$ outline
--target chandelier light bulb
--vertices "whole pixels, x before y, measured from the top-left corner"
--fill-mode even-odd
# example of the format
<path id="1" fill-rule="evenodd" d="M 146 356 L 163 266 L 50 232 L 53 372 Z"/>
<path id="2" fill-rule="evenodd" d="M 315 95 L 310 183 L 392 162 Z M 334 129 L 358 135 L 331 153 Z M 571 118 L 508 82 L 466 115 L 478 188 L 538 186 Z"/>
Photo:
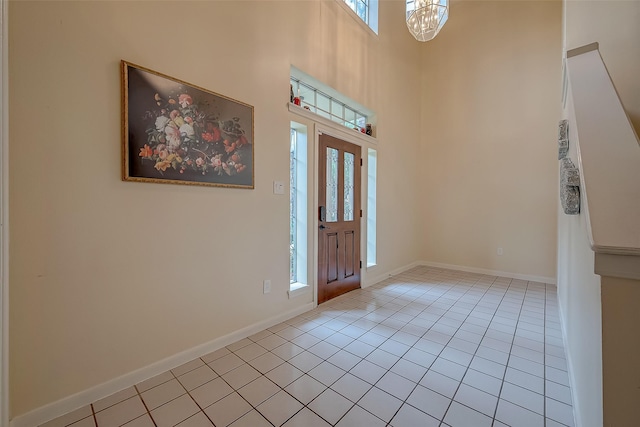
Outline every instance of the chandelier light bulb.
<path id="1" fill-rule="evenodd" d="M 406 20 L 407 26 L 410 32 L 417 40 L 422 42 L 431 40 L 437 35 L 448 19 L 449 7 L 449 0 L 406 0 Z"/>

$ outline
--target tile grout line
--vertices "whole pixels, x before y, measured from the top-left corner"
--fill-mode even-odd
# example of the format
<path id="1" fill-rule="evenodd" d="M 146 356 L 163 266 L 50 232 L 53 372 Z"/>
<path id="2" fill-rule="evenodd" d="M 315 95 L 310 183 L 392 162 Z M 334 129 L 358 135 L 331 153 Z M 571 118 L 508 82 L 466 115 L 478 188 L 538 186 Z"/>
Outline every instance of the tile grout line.
<path id="1" fill-rule="evenodd" d="M 469 312 L 461 323 L 456 330 L 456 331 L 450 338 L 440 351 L 425 373 L 420 379 L 407 398 L 403 403 L 404 405 L 405 403 L 413 407 L 414 406 L 408 403 L 407 402 L 407 400 L 411 395 L 417 388 L 419 384 L 429 371 L 433 365 L 435 363 L 442 353 L 448 346 L 448 345 L 454 337 L 457 332 L 461 330 L 460 329 L 462 325 L 470 316 L 470 315 L 477 306 L 482 299 L 482 297 L 480 297 L 474 306 Z M 469 364 L 465 370 L 465 373 L 458 383 L 458 385 L 450 400 L 449 404 L 443 415 L 441 420 L 437 420 L 441 423 L 439 424 L 444 424 L 444 419 L 446 416 L 457 392 L 468 369 L 471 362 L 470 360 Z M 466 292 L 459 296 L 455 303 L 451 305 L 452 306 L 444 312 L 434 324 L 434 325 L 443 318 L 446 313 L 450 311 L 451 307 L 453 307 L 457 302 L 459 302 L 462 297 L 469 292 L 469 290 L 473 289 L 478 282 L 477 280 L 476 280 L 473 285 L 469 287 Z M 488 286 L 486 290 L 484 292 L 482 296 L 486 295 L 486 294 L 491 287 L 492 286 Z M 449 360 L 450 359 L 445 359 L 452 363 L 457 363 Z M 477 348 L 476 347 L 476 351 L 477 353 L 477 349 L 480 347 L 479 343 Z M 472 360 L 475 355 L 475 351 L 472 356 Z M 449 289 L 453 288 L 453 286 L 452 285 Z M 469 408 L 471 409 L 475 411 L 474 408 Z M 495 278 L 493 283 L 491 284 L 495 283 Z M 427 333 L 425 332 L 426 333 L 422 335 L 424 336 Z M 440 373 L 436 371 L 435 371 L 433 372 Z M 448 375 L 440 374 L 446 376 Z M 421 409 L 417 408 L 415 408 L 419 410 Z M 442 298 L 442 296 L 439 298 L 438 299 Z M 430 332 L 431 328 L 429 328 Z M 446 295 L 446 292 L 445 294 L 442 295 Z M 456 379 L 451 378 L 454 380 Z M 399 411 L 400 407 L 398 410 Z M 429 415 L 431 414 L 426 414 Z"/>
<path id="2" fill-rule="evenodd" d="M 307 404 L 303 404 L 303 408 L 305 407 L 316 414 L 317 415 L 324 419 L 320 414 L 318 414 L 310 408 L 307 406 L 310 404 L 328 389 L 332 389 L 330 390 L 337 393 L 346 399 L 351 403 L 353 404 L 349 410 L 336 422 L 336 424 L 340 422 L 340 421 L 353 407 L 357 405 L 357 403 L 361 400 L 364 395 L 359 399 L 355 402 L 351 401 L 350 399 L 345 396 L 342 396 L 342 395 L 331 388 L 333 385 L 348 373 L 351 371 L 345 371 L 345 373 L 343 374 L 337 379 L 327 386 L 325 390 L 313 399 Z M 361 359 L 359 363 L 363 360 L 367 360 L 364 358 L 359 356 L 352 353 L 347 350 L 345 350 L 346 345 L 341 348 L 335 353 L 325 359 L 323 359 L 323 362 L 326 362 L 342 370 L 342 368 L 334 364 L 327 359 L 331 358 L 334 354 L 336 354 L 340 351 L 344 351 Z M 350 325 L 351 325 L 357 321 L 365 317 L 366 315 L 365 316 L 361 316 L 357 319 L 354 320 L 346 326 L 338 330 L 332 330 L 334 331 L 332 335 L 336 334 Z M 393 338 L 389 337 L 388 337 L 380 336 L 387 339 L 378 345 L 375 349 L 379 349 L 382 351 L 386 351 L 379 348 L 380 346 L 389 340 Z M 377 366 L 380 366 L 380 368 L 384 369 L 388 372 L 390 372 L 391 368 L 403 357 L 401 355 L 396 362 L 389 368 L 388 369 L 376 364 Z M 378 324 L 376 326 L 381 324 L 383 321 L 388 319 L 392 317 L 394 315 L 389 315 L 383 320 L 379 322 L 375 322 Z M 437 299 L 427 306 L 421 311 L 423 311 L 437 301 L 437 300 L 441 298 L 439 296 Z M 372 385 L 371 386 L 368 391 L 369 391 L 379 382 L 382 377 Z M 350 336 L 348 337 L 352 338 L 352 342 L 354 342 L 358 340 L 358 338 L 354 338 Z M 371 330 L 376 327 L 374 327 L 370 329 L 366 332 L 371 332 L 375 334 L 376 333 Z M 286 340 L 289 342 L 294 345 L 296 345 L 293 341 L 289 340 Z M 338 317 L 342 316 L 340 315 L 333 317 L 334 320 Z M 321 341 L 326 341 L 331 335 Z M 403 353 L 406 354 L 412 346 Z M 320 324 L 320 326 L 324 324 L 325 323 L 332 321 L 330 320 L 327 321 L 322 324 Z M 304 331 L 300 330 L 304 333 L 308 333 L 310 331 Z M 391 302 L 398 298 L 393 298 L 393 299 L 388 302 Z M 397 311 L 393 314 L 401 312 L 399 311 L 401 310 L 395 310 Z M 397 328 L 396 333 L 400 331 L 401 330 Z M 284 388 L 280 388 L 284 391 L 288 393 Z M 295 396 L 291 396 L 295 399 L 299 401 Z M 295 328 L 295 326 L 290 324 L 288 325 Z M 305 372 L 304 375 L 308 375 L 308 372 Z M 369 363 L 371 363 L 375 364 L 374 362 L 369 361 Z M 440 317 L 439 319 L 445 314 L 443 313 Z M 372 414 L 374 416 L 379 419 L 376 415 Z M 448 289 L 452 289 L 450 285 Z M 308 351 L 308 349 L 304 349 L 304 351 Z M 277 332 L 273 333 L 277 335 Z M 373 350 L 370 354 L 376 350 Z M 374 311 L 376 310 L 372 310 L 372 312 Z M 428 330 L 424 332 L 426 333 Z M 396 355 L 394 354 L 394 356 L 398 356 Z M 394 397 L 396 396 L 390 395 Z M 295 416 L 295 414 L 291 416 Z M 292 338 L 295 339 L 296 337 Z M 314 353 L 309 352 L 312 354 Z M 324 383 L 321 384 L 325 385 Z M 408 324 L 408 322 L 405 323 Z M 288 363 L 288 361 L 285 362 Z M 385 393 L 387 393 L 386 390 Z M 349 297 L 344 297 L 347 298 Z M 415 315 L 414 318 L 416 317 Z M 280 337 L 283 338 L 285 337 Z M 380 390 L 383 391 L 385 390 Z"/>
<path id="3" fill-rule="evenodd" d="M 498 303 L 489 323 L 484 333 L 481 340 L 478 344 L 478 346 L 472 356 L 471 360 L 467 366 L 463 375 L 459 382 L 455 392 L 454 392 L 448 407 L 444 414 L 442 420 L 441 420 L 444 425 L 444 419 L 449 411 L 451 406 L 454 401 L 456 395 L 460 388 L 463 383 L 464 378 L 470 368 L 473 358 L 482 356 L 477 356 L 478 349 L 480 348 L 482 341 L 485 337 L 490 328 L 491 323 L 495 317 L 501 305 L 511 286 L 512 280 L 511 280 L 506 288 L 503 293 L 499 303 Z M 498 393 L 498 401 L 496 404 L 496 409 L 494 409 L 494 414 L 492 418 L 492 425 L 495 421 L 495 415 L 500 398 Z M 497 277 L 492 283 L 483 295 L 485 295 L 491 288 L 496 283 Z M 471 408 L 469 408 L 483 415 L 487 415 L 481 412 Z M 460 402 L 456 401 L 458 403 L 467 407 L 469 407 Z M 491 376 L 492 375 L 487 374 L 483 372 L 483 374 Z M 504 373 L 502 381 L 504 383 Z M 465 320 L 471 315 L 469 314 Z M 506 365 L 505 366 L 505 374 L 506 372 Z M 478 306 L 477 303 L 474 308 Z"/>
<path id="4" fill-rule="evenodd" d="M 429 366 L 426 371 L 415 384 L 408 396 L 403 400 L 401 405 L 400 406 L 393 415 L 388 422 L 383 420 L 383 422 L 385 422 L 388 424 L 392 423 L 391 422 L 398 413 L 402 407 L 406 404 L 407 404 L 413 407 L 413 406 L 407 403 L 408 399 L 418 386 L 420 382 L 424 378 L 431 368 L 431 367 L 435 362 L 439 356 L 446 347 L 446 345 L 445 345 L 442 350 L 439 351 L 434 360 Z M 391 372 L 393 373 L 391 370 L 403 357 L 405 355 L 413 348 L 414 348 L 415 342 L 413 345 L 409 346 L 409 348 L 404 352 L 402 356 L 399 356 L 398 360 L 392 365 L 388 369 L 383 367 L 380 368 L 386 369 L 387 373 Z M 424 312 L 426 310 L 441 299 L 447 292 L 453 288 L 453 286 L 448 286 L 447 291 L 440 295 L 433 301 L 423 309 L 420 313 Z M 448 309 L 437 318 L 439 319 L 435 321 L 432 326 L 429 327 L 418 339 L 422 339 L 426 333 L 430 331 L 433 326 L 440 320 L 444 317 L 444 315 L 450 310 Z M 386 372 L 373 386 L 372 388 L 375 387 L 386 374 Z M 393 340 L 393 335 L 389 337 L 384 342 L 380 344 L 380 346 L 389 340 Z M 398 397 L 396 396 L 395 396 L 388 392 L 382 389 L 378 388 L 380 390 L 396 398 Z M 431 415 L 424 412 L 424 411 L 420 411 L 422 412 L 429 416 L 431 416 Z M 364 395 L 356 402 L 356 404 L 360 401 Z M 416 300 L 418 298 L 414 298 L 412 302 Z M 415 319 L 418 315 L 415 315 L 413 318 Z M 389 302 L 391 302 L 398 298 L 394 298 L 394 299 Z M 399 310 L 395 313 L 398 313 L 402 310 Z M 396 333 L 402 330 L 400 328 Z M 448 342 L 454 337 L 452 336 Z M 409 325 L 410 322 L 405 323 Z M 376 363 L 372 362 L 370 362 L 374 364 Z M 425 294 L 421 294 L 421 296 L 423 295 Z M 398 356 L 396 355 L 394 354 L 394 356 Z M 443 420 L 439 420 L 437 421 L 441 421 Z M 371 414 L 374 415 L 375 417 L 375 414 Z M 435 417 L 431 417 L 434 418 L 435 420 Z M 453 306 L 453 305 L 454 304 L 450 305 Z M 406 306 L 407 305 L 403 306 L 406 307 Z M 400 341 L 395 341 L 398 342 Z M 403 344 L 405 343 L 400 343 Z M 431 354 L 433 353 L 428 353 Z"/>
<path id="5" fill-rule="evenodd" d="M 90 404 L 93 418 L 95 427 L 98 427 L 98 424 L 95 409 L 93 404 L 94 403 Z"/>
<path id="6" fill-rule="evenodd" d="M 453 338 L 455 336 L 455 332 L 443 347 L 438 353 L 438 355 L 435 355 L 436 357 L 429 367 L 427 367 L 427 371 L 423 374 L 411 391 L 408 396 L 403 400 L 401 405 L 391 418 L 389 422 L 395 417 L 404 404 L 407 404 L 413 407 L 414 406 L 408 403 L 407 402 L 408 399 L 418 386 L 420 382 L 424 378 L 431 368 L 431 367 L 440 356 L 441 353 L 447 348 L 448 344 Z M 446 313 L 450 312 L 451 308 L 457 303 L 459 302 L 461 298 L 471 290 L 477 284 L 477 280 L 472 284 L 474 285 L 468 286 L 468 288 L 466 292 L 465 292 L 456 299 L 454 303 L 450 305 L 448 309 L 441 314 L 439 318 L 435 321 L 433 325 L 418 338 L 422 339 L 426 333 L 430 331 L 433 326 L 438 323 L 438 321 L 442 320 Z M 444 297 L 454 286 L 450 285 L 449 285 L 446 292 L 445 292 L 439 296 L 430 304 L 421 311 L 421 313 Z M 414 348 L 415 343 L 407 349 L 403 354 L 404 355 L 399 357 L 399 358 L 391 367 L 387 369 L 387 372 L 391 372 L 391 370 L 402 358 L 410 349 Z M 478 303 L 482 300 L 481 296 L 474 306 L 474 308 L 477 307 Z M 488 286 L 486 290 L 484 291 L 483 296 L 486 295 L 487 291 L 492 287 Z M 471 309 L 465 318 L 465 320 L 469 317 L 473 309 Z M 456 331 L 456 334 L 460 329 L 460 328 L 464 322 L 462 320 L 461 324 Z M 443 419 L 437 421 L 443 422 L 445 416 L 448 409 L 447 410 L 443 416 Z M 458 385 L 458 389 L 462 382 L 462 378 Z M 374 385 L 378 383 L 381 380 L 382 376 Z M 449 407 L 453 399 L 453 395 L 450 402 L 449 403 Z M 456 363 L 447 359 L 446 360 L 452 363 Z M 392 336 L 387 339 L 393 339 L 393 334 Z M 475 411 L 474 408 L 469 408 L 471 409 Z M 417 315 L 413 317 L 415 318 L 419 315 Z M 379 389 L 383 392 L 385 390 Z M 390 394 L 392 396 L 397 398 L 397 397 Z M 495 283 L 495 278 L 493 283 L 491 284 Z M 432 415 L 428 414 L 426 415 L 430 416 Z M 414 302 L 417 298 L 413 300 Z M 446 376 L 448 375 L 440 374 Z M 358 400 L 359 402 L 362 398 Z M 389 394 L 389 393 L 385 391 L 385 392 Z M 421 409 L 415 408 L 419 410 Z M 424 411 L 420 411 L 423 412 L 424 414 Z M 457 283 L 460 284 L 460 282 Z M 397 311 L 400 312 L 400 310 Z M 428 353 L 431 354 L 433 353 Z M 457 393 L 457 388 L 456 391 Z M 454 395 L 455 397 L 455 392 Z"/>
<path id="7" fill-rule="evenodd" d="M 175 379 L 185 391 L 187 395 L 188 395 L 198 408 L 201 413 L 211 422 L 214 427 L 215 425 L 211 419 L 208 415 L 200 405 L 193 397 L 190 393 L 190 391 L 182 384 L 178 378 L 178 376 L 172 371 L 174 370 L 169 370 Z M 177 423 L 176 425 L 181 423 L 194 416 L 199 412 L 195 412 L 197 413 L 192 415 Z M 196 358 L 200 360 L 205 364 L 202 366 L 208 366 L 205 361 L 201 359 L 203 358 Z M 192 371 L 199 368 L 200 367 L 198 367 L 183 373 L 183 375 Z M 211 380 L 212 381 L 216 379 L 215 378 Z M 211 381 L 206 382 L 205 384 L 206 384 Z M 164 404 L 169 403 L 168 401 Z M 180 396 L 176 398 L 177 400 Z M 171 401 L 175 400 L 175 399 L 171 400 Z M 191 362 L 186 362 L 189 363 Z"/>
<path id="8" fill-rule="evenodd" d="M 150 411 L 139 390 L 137 385 L 133 386 L 136 391 L 137 395 L 142 402 L 145 408 L 147 414 L 148 414 L 152 421 L 155 427 L 158 427 L 156 422 Z M 129 422 L 134 420 L 130 420 L 126 422 Z M 167 403 L 169 402 L 164 402 Z"/>
<path id="9" fill-rule="evenodd" d="M 261 412 L 256 409 L 260 405 L 254 406 L 249 402 L 239 393 L 237 389 L 228 382 L 223 376 L 232 371 L 241 367 L 241 365 L 221 375 L 217 372 L 205 362 L 200 357 L 199 359 L 203 362 L 205 366 L 209 367 L 218 377 L 211 380 L 206 383 L 213 381 L 218 378 L 225 382 L 233 391 L 233 392 L 226 395 L 214 402 L 210 405 L 203 409 L 200 404 L 192 396 L 190 391 L 186 389 L 186 387 L 181 383 L 176 375 L 172 372 L 174 376 L 185 390 L 189 397 L 193 400 L 200 410 L 207 418 L 211 422 L 214 427 L 216 425 L 211 418 L 204 410 L 226 398 L 231 395 L 235 393 L 247 403 L 251 408 L 251 409 L 229 423 L 229 425 L 234 423 L 249 413 L 253 410 L 256 410 L 269 424 L 273 425 L 273 423 L 265 417 Z M 255 369 L 241 358 L 240 359 L 246 364 L 254 369 Z M 261 377 L 259 377 L 246 384 L 247 385 Z M 231 354 L 235 354 L 236 353 L 230 350 Z M 265 376 L 265 375 L 261 373 L 261 376 Z M 199 387 L 205 384 L 203 384 L 195 388 Z M 190 416 L 186 419 L 191 418 Z M 222 348 L 227 348 L 226 346 Z M 239 387 L 241 388 L 245 386 Z M 261 404 L 265 402 L 261 402 Z M 243 348 L 245 347 L 240 347 Z M 190 372 L 192 371 L 187 371 Z M 283 390 L 285 389 L 280 389 Z M 182 422 L 185 420 L 181 421 Z"/>
<path id="10" fill-rule="evenodd" d="M 520 305 L 520 309 L 519 312 L 517 319 L 516 326 L 512 335 L 513 337 L 511 341 L 511 349 L 513 348 L 514 342 L 516 337 L 517 325 L 519 323 L 521 314 L 522 314 L 522 310 L 525 304 L 527 291 L 529 287 L 528 281 L 524 291 Z M 513 280 L 512 279 L 509 285 L 505 291 L 501 300 L 500 304 L 503 302 L 504 298 L 508 293 L 509 288 L 513 285 Z M 492 317 L 492 320 L 496 315 L 500 306 L 499 304 Z M 496 410 L 494 410 L 494 413 L 493 422 L 495 422 L 495 413 L 497 413 L 497 404 L 496 406 Z M 505 381 L 504 377 L 504 373 L 503 376 L 501 383 L 501 388 Z M 457 387 L 459 388 L 462 383 L 461 379 Z M 507 365 L 505 365 L 505 372 L 506 374 L 506 369 L 508 366 L 508 362 L 507 360 Z M 511 355 L 511 351 L 508 354 L 509 359 Z M 470 364 L 467 368 L 467 372 L 469 368 L 470 370 Z M 530 411 L 531 411 L 531 410 L 527 408 L 522 408 Z M 487 331 L 485 331 L 485 335 L 489 328 L 487 326 Z M 479 412 L 472 408 L 469 408 L 477 412 Z M 498 404 L 500 399 L 498 395 Z M 520 404 L 515 406 L 520 406 L 521 408 Z M 476 356 L 474 352 L 474 357 Z M 495 282 L 491 285 L 495 284 Z M 482 356 L 478 356 L 476 357 L 480 357 Z M 535 413 L 535 411 L 532 411 L 533 412 Z M 476 351 L 477 353 L 477 348 Z M 466 376 L 466 371 L 465 374 Z M 474 386 L 469 386 L 472 387 Z M 482 391 L 484 390 L 479 390 Z M 452 400 L 453 402 L 453 397 Z"/>
<path id="11" fill-rule="evenodd" d="M 518 314 L 516 318 L 516 324 L 514 327 L 514 331 L 512 335 L 510 352 L 505 354 L 509 355 L 508 356 L 507 364 L 503 366 L 505 366 L 505 374 L 503 374 L 501 382 L 501 389 L 505 381 L 504 376 L 506 374 L 506 370 L 508 366 L 508 361 L 511 355 L 511 351 L 513 347 L 516 336 L 517 326 L 519 324 L 520 320 L 520 316 L 522 315 L 522 311 L 525 304 L 527 292 L 529 287 L 529 282 L 527 282 L 525 286 L 522 290 L 522 296 L 520 300 L 520 308 Z M 490 325 L 493 320 L 496 316 L 499 317 L 503 317 L 501 316 L 497 316 L 498 311 L 500 307 L 500 305 L 504 300 L 505 296 L 507 296 L 509 292 L 509 287 L 510 289 L 513 284 L 513 279 L 511 279 L 508 286 L 505 288 L 500 301 L 496 307 L 496 308 L 493 315 L 492 314 L 492 319 L 489 324 Z M 496 280 L 500 277 L 496 275 L 494 281 L 488 286 L 483 295 L 483 296 L 486 295 L 489 290 L 496 285 Z M 453 286 L 449 286 L 447 290 L 447 292 L 445 292 L 438 297 L 431 305 L 444 296 Z M 434 322 L 434 324 L 438 322 L 444 315 L 446 312 L 450 311 L 450 309 L 456 303 L 453 304 L 452 304 L 450 308 L 444 313 L 439 317 L 438 321 Z M 479 357 L 483 358 L 481 356 L 477 356 L 476 354 L 480 346 L 480 342 L 473 355 L 473 357 Z M 470 290 L 477 284 L 478 284 L 478 280 L 473 284 L 474 286 L 470 286 L 465 293 L 466 294 Z M 474 309 L 475 309 L 482 300 L 482 298 L 477 301 L 474 307 Z M 456 390 L 456 393 L 462 383 L 462 379 L 458 382 L 458 386 Z M 486 334 L 490 328 L 487 325 L 487 327 L 484 334 L 483 335 L 483 339 L 486 335 Z M 439 358 L 439 354 L 446 349 L 448 344 L 443 347 L 443 349 L 439 352 L 438 356 Z M 496 405 L 496 409 L 494 411 L 494 415 L 493 420 L 495 423 L 495 414 L 497 411 L 497 403 Z M 465 319 L 465 321 L 470 317 L 470 313 L 474 310 L 473 309 L 472 309 Z M 467 374 L 466 373 L 470 367 L 470 363 L 465 370 L 465 375 Z M 464 294 L 460 296 L 459 296 L 456 302 L 457 303 L 464 295 Z M 470 409 L 480 413 L 481 414 L 485 415 L 483 413 L 472 408 L 470 408 Z M 453 402 L 455 396 L 455 392 L 453 397 L 451 399 L 450 405 L 452 401 Z M 497 396 L 498 400 L 498 404 L 500 399 L 500 395 Z M 527 408 L 522 408 L 530 411 L 531 411 L 531 410 Z M 460 329 L 461 325 L 456 332 L 457 333 Z M 391 371 L 390 367 L 387 371 Z M 454 337 L 452 336 L 449 341 Z M 390 336 L 388 339 L 392 339 Z M 453 378 L 452 379 L 456 381 L 458 381 Z M 515 406 L 520 406 L 521 408 L 520 404 Z M 444 418 L 443 416 L 443 420 L 440 420 L 443 422 Z M 450 362 L 455 363 L 457 362 L 454 362 L 450 361 Z M 471 387 L 475 388 L 476 387 L 470 386 Z M 397 299 L 397 297 L 393 299 Z M 402 403 L 406 403 L 406 401 Z M 532 411 L 533 412 L 535 413 L 535 411 Z M 460 282 L 457 283 L 460 284 Z M 514 291 L 516 290 L 515 288 Z M 546 300 L 545 303 L 546 305 Z M 415 315 L 414 318 L 416 317 Z M 523 322 L 526 323 L 528 322 Z M 414 389 L 415 391 L 415 386 Z M 479 390 L 482 391 L 484 390 Z M 446 411 L 445 414 L 446 416 Z"/>
<path id="12" fill-rule="evenodd" d="M 493 418 L 494 419 L 493 424 L 495 424 L 497 413 L 498 407 L 502 398 L 502 392 L 506 376 L 506 371 L 509 366 L 509 362 L 511 359 L 511 352 L 513 351 L 513 347 L 516 335 L 518 321 L 520 316 L 522 312 L 522 307 L 523 307 L 526 295 L 526 287 L 525 290 L 520 307 L 515 327 L 511 341 L 506 363 L 505 364 L 505 370 L 500 387 L 500 390 L 498 394 L 498 401 L 495 408 Z"/>

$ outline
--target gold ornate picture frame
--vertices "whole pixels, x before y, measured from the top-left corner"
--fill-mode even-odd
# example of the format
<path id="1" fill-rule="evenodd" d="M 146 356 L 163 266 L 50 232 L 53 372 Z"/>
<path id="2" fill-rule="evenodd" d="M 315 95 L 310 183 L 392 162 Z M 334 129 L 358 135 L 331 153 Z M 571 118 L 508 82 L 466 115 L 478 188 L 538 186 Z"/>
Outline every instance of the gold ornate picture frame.
<path id="1" fill-rule="evenodd" d="M 122 78 L 122 118 L 123 130 L 122 147 L 123 159 L 122 178 L 126 181 L 229 187 L 254 189 L 254 108 L 250 105 L 210 91 L 123 60 L 121 64 Z"/>

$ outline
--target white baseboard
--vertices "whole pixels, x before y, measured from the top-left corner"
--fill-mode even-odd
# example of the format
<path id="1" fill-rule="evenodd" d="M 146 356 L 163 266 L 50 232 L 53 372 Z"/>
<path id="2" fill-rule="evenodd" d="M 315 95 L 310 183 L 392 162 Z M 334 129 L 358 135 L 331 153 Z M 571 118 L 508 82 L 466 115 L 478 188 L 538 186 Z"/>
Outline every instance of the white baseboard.
<path id="1" fill-rule="evenodd" d="M 10 421 L 10 427 L 32 427 L 37 426 L 103 398 L 155 376 L 242 339 L 315 308 L 315 304 L 311 302 L 297 308 L 238 330 L 226 335 L 184 351 L 124 375 L 31 411 L 15 418 Z"/>
<path id="2" fill-rule="evenodd" d="M 449 264 L 427 261 L 416 261 L 386 273 L 369 277 L 367 274 L 366 280 L 362 283 L 362 287 L 365 288 L 376 284 L 388 278 L 406 271 L 418 266 L 425 266 L 473 273 L 517 279 L 550 284 L 556 284 L 556 278 L 550 277 L 530 275 L 494 270 L 463 266 L 453 264 Z M 375 269 L 375 266 L 370 269 Z"/>
<path id="3" fill-rule="evenodd" d="M 397 268 L 388 272 L 374 276 L 369 277 L 367 273 L 366 280 L 360 285 L 364 288 L 374 285 L 388 278 L 401 273 L 417 266 L 422 265 L 420 261 L 415 261 L 411 263 L 402 267 Z M 370 267 L 371 271 L 377 267 Z"/>
<path id="4" fill-rule="evenodd" d="M 462 271 L 487 275 L 504 277 L 537 282 L 556 285 L 556 278 L 550 277 L 530 275 L 494 270 L 471 267 L 427 261 L 421 261 L 415 265 L 420 265 L 445 269 Z"/>

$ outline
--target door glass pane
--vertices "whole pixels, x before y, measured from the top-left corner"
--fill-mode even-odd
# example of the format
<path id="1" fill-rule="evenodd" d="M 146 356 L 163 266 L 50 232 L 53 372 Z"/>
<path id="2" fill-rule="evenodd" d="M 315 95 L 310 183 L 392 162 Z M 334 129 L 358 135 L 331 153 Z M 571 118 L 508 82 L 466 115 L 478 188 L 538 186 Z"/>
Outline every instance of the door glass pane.
<path id="1" fill-rule="evenodd" d="M 353 221 L 354 217 L 353 207 L 354 201 L 354 166 L 355 156 L 351 153 L 345 152 L 344 155 L 344 221 Z"/>
<path id="2" fill-rule="evenodd" d="M 327 156 L 326 163 L 327 167 L 326 176 L 326 222 L 337 222 L 338 218 L 338 150 L 333 148 L 327 147 Z"/>

